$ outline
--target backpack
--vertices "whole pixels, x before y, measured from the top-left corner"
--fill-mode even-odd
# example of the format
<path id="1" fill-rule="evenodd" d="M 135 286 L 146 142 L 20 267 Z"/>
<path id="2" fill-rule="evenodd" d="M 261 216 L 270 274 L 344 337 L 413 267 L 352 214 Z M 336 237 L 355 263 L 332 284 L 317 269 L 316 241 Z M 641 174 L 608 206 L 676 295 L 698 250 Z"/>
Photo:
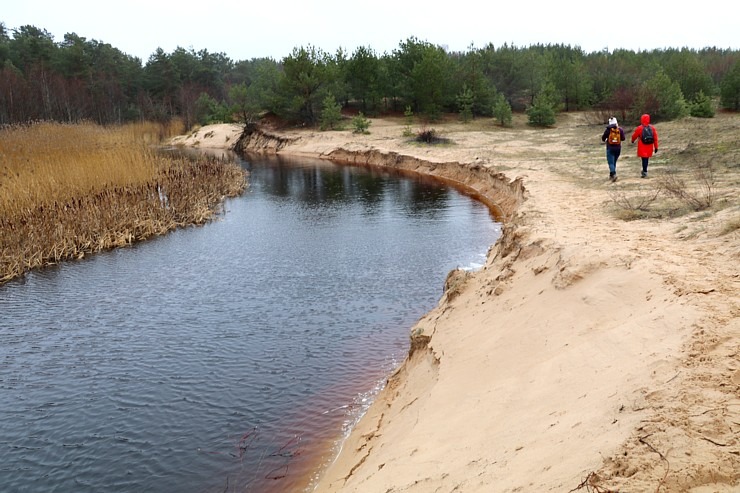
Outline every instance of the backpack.
<path id="1" fill-rule="evenodd" d="M 607 141 L 609 145 L 618 145 L 620 144 L 622 139 L 621 138 L 620 129 L 617 127 L 612 127 L 610 130 Z"/>
<path id="2" fill-rule="evenodd" d="M 648 125 L 643 127 L 641 135 L 641 139 L 642 143 L 647 144 L 653 144 L 654 142 L 654 135 L 653 131 L 652 126 Z"/>

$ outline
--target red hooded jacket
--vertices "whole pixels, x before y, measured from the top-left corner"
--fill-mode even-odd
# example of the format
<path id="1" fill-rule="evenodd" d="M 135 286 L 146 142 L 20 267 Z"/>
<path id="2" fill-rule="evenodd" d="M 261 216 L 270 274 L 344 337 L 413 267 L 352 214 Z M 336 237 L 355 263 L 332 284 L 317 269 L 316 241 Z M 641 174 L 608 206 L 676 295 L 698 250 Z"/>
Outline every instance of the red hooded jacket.
<path id="1" fill-rule="evenodd" d="M 634 143 L 636 139 L 638 142 L 637 153 L 638 157 L 650 158 L 653 154 L 653 150 L 658 151 L 658 134 L 656 128 L 650 124 L 650 116 L 644 113 L 641 117 L 641 125 L 635 129 L 631 137 L 631 142 Z M 643 126 L 651 126 L 653 131 L 654 139 L 654 144 L 644 144 L 640 137 L 642 133 Z"/>

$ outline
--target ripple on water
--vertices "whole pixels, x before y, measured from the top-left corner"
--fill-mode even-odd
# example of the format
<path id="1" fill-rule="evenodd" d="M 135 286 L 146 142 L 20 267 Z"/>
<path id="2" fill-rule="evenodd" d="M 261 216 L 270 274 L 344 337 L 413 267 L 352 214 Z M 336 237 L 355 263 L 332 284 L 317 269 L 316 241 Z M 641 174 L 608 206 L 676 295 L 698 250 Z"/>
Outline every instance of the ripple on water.
<path id="1" fill-rule="evenodd" d="M 115 492 L 146 491 L 216 492 L 228 488 L 242 491 L 289 490 L 309 475 L 312 467 L 326 459 L 327 446 L 350 428 L 407 350 L 409 328 L 439 300 L 447 271 L 458 266 L 473 268 L 482 263 L 499 230 L 484 207 L 453 191 L 431 184 L 322 163 L 292 167 L 279 163 L 251 163 L 250 193 L 228 202 L 229 214 L 203 227 L 183 229 L 145 243 L 36 271 L 23 279 L 0 287 L 0 452 L 0 482 L 7 491 Z"/>

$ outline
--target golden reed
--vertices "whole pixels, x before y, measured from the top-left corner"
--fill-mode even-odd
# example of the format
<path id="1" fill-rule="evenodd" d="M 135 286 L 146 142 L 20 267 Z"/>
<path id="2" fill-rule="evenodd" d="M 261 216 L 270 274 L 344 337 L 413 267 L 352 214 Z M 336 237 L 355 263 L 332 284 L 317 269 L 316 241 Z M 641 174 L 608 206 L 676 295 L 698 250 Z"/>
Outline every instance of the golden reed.
<path id="1" fill-rule="evenodd" d="M 40 123 L 0 128 L 0 284 L 35 268 L 73 258 L 80 258 L 86 254 L 125 245 L 187 225 L 204 223 L 220 210 L 224 198 L 240 194 L 246 186 L 246 172 L 233 162 L 206 156 L 195 158 L 166 156 L 155 148 L 164 138 L 183 133 L 183 126 L 142 123 L 111 127 L 88 124 Z"/>

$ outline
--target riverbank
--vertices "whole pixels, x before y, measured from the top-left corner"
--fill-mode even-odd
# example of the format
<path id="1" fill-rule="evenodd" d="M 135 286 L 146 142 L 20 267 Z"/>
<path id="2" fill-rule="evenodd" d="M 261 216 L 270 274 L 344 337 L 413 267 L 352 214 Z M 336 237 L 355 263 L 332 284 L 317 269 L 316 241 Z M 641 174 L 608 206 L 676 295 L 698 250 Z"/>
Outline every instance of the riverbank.
<path id="1" fill-rule="evenodd" d="M 740 177 L 736 142 L 740 134 L 740 118 L 724 114 L 708 121 L 691 119 L 660 124 L 661 153 L 651 160 L 651 179 L 639 179 L 640 166 L 633 147 L 625 145 L 618 167 L 620 181 L 611 184 L 600 138 L 603 126 L 590 124 L 585 114 L 560 115 L 556 129 L 535 130 L 519 119 L 510 130 L 483 123 L 446 123 L 436 128 L 451 143 L 433 146 L 417 144 L 403 137 L 403 121 L 373 120 L 369 135 L 307 130 L 286 130 L 248 137 L 241 142 L 247 149 L 414 170 L 463 184 L 499 206 L 505 224 L 503 237 L 491 248 L 485 268 L 473 274 L 450 273 L 439 305 L 411 328 L 411 352 L 346 440 L 340 453 L 312 488 L 318 492 L 414 491 L 736 491 L 740 483 L 740 365 L 738 361 L 740 326 Z M 691 212 L 663 187 L 681 172 L 686 195 L 700 195 L 702 181 L 710 183 L 710 208 Z M 708 158 L 713 165 L 710 177 L 700 164 Z M 686 174 L 693 165 L 698 173 Z"/>
<path id="2" fill-rule="evenodd" d="M 30 270 L 110 249 L 124 246 L 189 225 L 203 224 L 221 211 L 224 198 L 240 194 L 246 186 L 245 170 L 235 164 L 204 156 L 197 159 L 161 155 L 150 147 L 165 137 L 182 131 L 182 127 L 173 122 L 167 125 L 147 122 L 108 127 L 88 123 L 64 124 L 46 122 L 29 125 L 8 126 L 0 131 L 0 284 L 22 276 Z"/>

